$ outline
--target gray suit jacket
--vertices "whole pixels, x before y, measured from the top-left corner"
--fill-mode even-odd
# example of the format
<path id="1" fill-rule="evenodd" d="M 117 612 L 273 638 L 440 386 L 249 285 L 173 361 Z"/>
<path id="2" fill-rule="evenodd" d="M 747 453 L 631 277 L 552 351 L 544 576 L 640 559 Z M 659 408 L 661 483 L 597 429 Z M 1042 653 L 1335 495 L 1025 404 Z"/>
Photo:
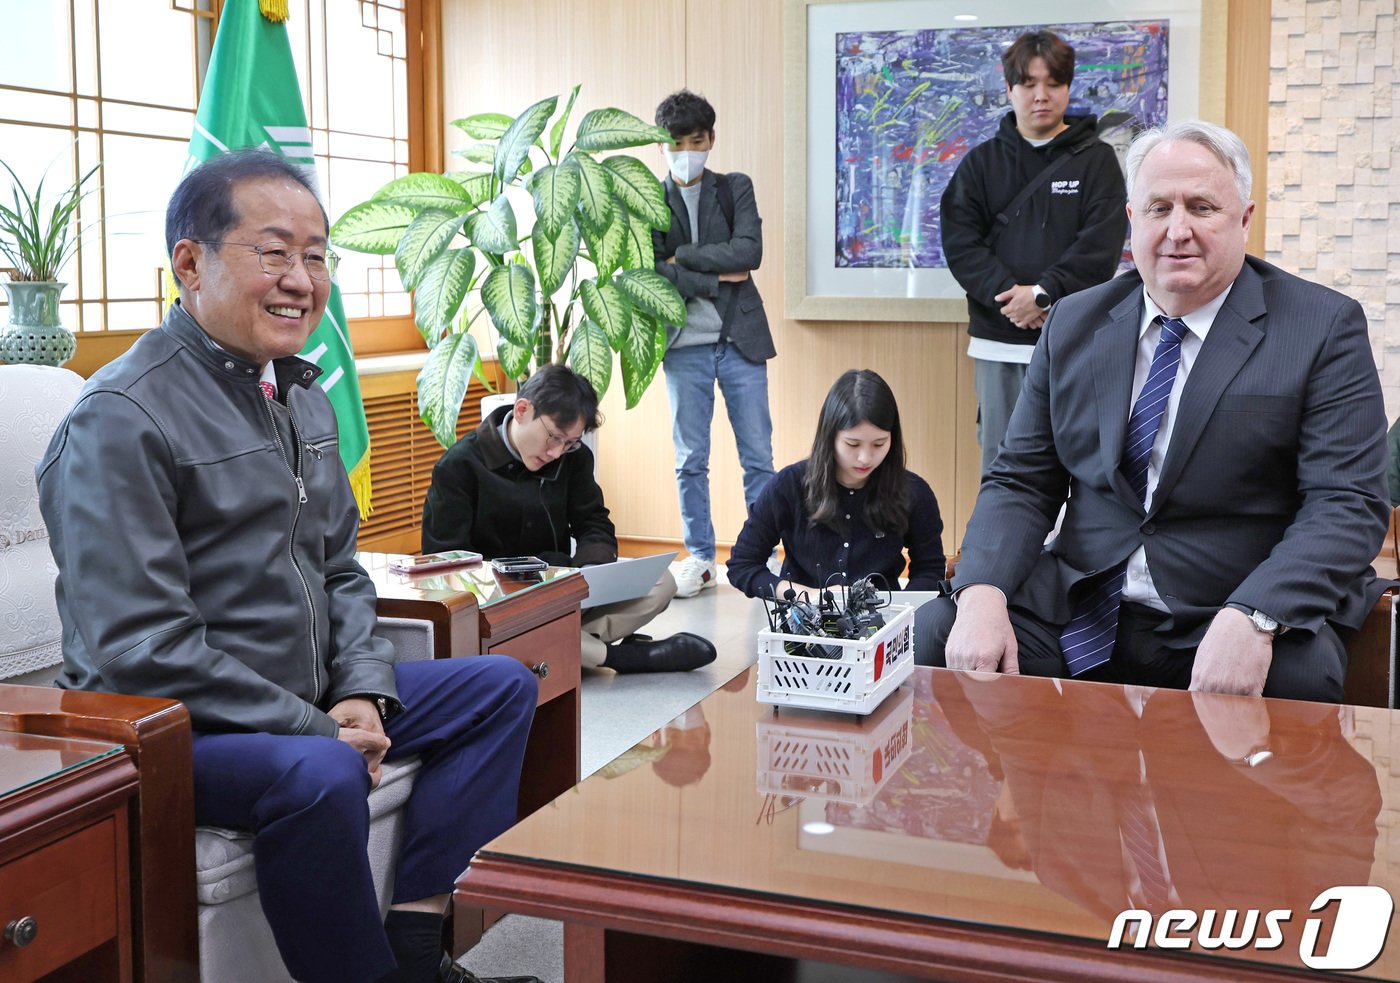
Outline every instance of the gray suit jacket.
<path id="1" fill-rule="evenodd" d="M 734 203 L 734 226 L 731 231 L 720 204 L 715 173 L 705 170 L 698 211 L 701 233 L 698 242 L 693 242 L 688 209 L 670 174 L 663 180 L 672 221 L 667 232 L 652 232 L 657 271 L 668 278 L 685 298 L 700 297 L 712 300 L 723 318 L 733 292 L 738 292 L 731 321 L 725 326 L 723 337 L 733 342 L 749 360 L 762 363 L 776 354 L 761 296 L 751 276 L 740 283 L 720 283 L 717 275 L 722 273 L 757 270 L 762 260 L 762 231 L 750 177 L 739 172 L 727 175 Z M 677 329 L 671 325 L 667 344 L 674 340 Z M 665 261 L 675 256 L 674 265 Z"/>
<path id="2" fill-rule="evenodd" d="M 1384 407 L 1362 308 L 1355 301 L 1248 256 L 1186 380 L 1151 510 L 1146 512 L 1120 469 L 1143 298 L 1136 271 L 1063 299 L 1055 306 L 1033 358 L 1001 452 L 982 483 L 954 585 L 991 582 L 1006 592 L 1010 601 L 1055 624 L 1069 620 L 1068 590 L 1081 578 L 1117 564 L 1143 545 L 1156 589 L 1174 616 L 1170 628 L 1180 644 L 1196 644 L 1221 606 L 1229 600 L 1265 611 L 1286 625 L 1316 631 L 1324 621 L 1356 628 L 1375 601 L 1371 566 L 1388 525 Z M 1040 548 L 1067 493 L 1070 500 L 1059 535 L 1049 547 Z"/>

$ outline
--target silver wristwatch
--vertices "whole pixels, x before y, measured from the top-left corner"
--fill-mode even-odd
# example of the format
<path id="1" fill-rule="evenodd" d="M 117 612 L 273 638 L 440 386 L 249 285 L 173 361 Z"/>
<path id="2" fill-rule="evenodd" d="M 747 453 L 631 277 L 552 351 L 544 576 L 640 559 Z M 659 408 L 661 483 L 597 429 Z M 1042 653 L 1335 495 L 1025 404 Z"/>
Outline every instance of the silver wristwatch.
<path id="1" fill-rule="evenodd" d="M 1244 605 L 1232 602 L 1225 605 L 1246 614 L 1250 619 L 1255 629 L 1260 632 L 1275 637 L 1284 633 L 1288 630 L 1288 626 L 1281 625 L 1276 619 L 1257 609 L 1252 609 Z"/>

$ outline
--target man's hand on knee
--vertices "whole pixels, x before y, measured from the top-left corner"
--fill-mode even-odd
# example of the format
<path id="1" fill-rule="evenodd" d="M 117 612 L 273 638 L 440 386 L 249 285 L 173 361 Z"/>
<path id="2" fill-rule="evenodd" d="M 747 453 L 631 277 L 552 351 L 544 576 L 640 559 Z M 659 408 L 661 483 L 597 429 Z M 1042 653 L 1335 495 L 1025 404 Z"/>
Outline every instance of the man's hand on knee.
<path id="1" fill-rule="evenodd" d="M 1195 691 L 1260 696 L 1272 663 L 1273 637 L 1256 629 L 1248 616 L 1232 608 L 1221 608 L 1197 649 L 1193 665 L 1190 690 Z"/>
<path id="2" fill-rule="evenodd" d="M 997 588 L 984 584 L 974 584 L 957 594 L 958 613 L 945 646 L 946 665 L 950 668 L 1019 674 L 1019 667 L 1016 638 L 1008 614 L 1004 595 Z"/>
<path id="3" fill-rule="evenodd" d="M 377 709 L 371 700 L 360 698 L 349 698 L 338 703 L 329 710 L 328 715 L 340 725 L 338 739 L 347 742 L 365 757 L 373 788 L 378 786 L 381 776 L 380 767 L 391 742 L 385 734 Z"/>

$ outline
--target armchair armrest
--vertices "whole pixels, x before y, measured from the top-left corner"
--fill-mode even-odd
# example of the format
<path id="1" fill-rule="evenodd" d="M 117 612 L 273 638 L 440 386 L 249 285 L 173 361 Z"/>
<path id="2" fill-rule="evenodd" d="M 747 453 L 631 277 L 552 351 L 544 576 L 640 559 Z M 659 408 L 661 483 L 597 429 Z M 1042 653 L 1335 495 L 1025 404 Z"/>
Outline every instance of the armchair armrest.
<path id="1" fill-rule="evenodd" d="M 139 788 L 130 817 L 132 869 L 134 979 L 146 983 L 179 983 L 198 978 L 199 970 L 195 888 L 192 745 L 189 715 L 181 703 L 160 699 L 0 684 L 0 730 L 45 736 L 97 740 L 124 745 L 139 771 Z"/>

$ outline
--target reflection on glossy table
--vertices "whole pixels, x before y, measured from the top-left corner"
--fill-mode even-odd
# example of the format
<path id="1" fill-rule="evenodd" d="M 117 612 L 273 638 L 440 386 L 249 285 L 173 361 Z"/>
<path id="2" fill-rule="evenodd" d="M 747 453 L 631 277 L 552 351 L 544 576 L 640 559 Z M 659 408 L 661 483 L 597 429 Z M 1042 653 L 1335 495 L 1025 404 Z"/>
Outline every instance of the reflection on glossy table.
<path id="1" fill-rule="evenodd" d="M 665 939 L 727 948 L 725 966 L 741 966 L 741 951 L 858 966 L 922 979 L 1262 979 L 1283 974 L 1327 978 L 1302 966 L 1300 951 L 1325 955 L 1340 904 L 1309 912 L 1315 897 L 1336 885 L 1377 885 L 1400 897 L 1400 716 L 1391 711 L 919 669 L 912 681 L 865 720 L 756 705 L 753 669 L 697 706 L 683 727 L 661 731 L 484 849 L 458 883 L 458 899 L 565 920 L 567 980 L 679 980 L 696 955 Z M 1220 910 L 1261 914 L 1244 947 L 1203 949 L 1190 925 L 1167 934 L 1190 948 L 1106 948 L 1117 914 L 1132 908 Z M 1400 976 L 1400 943 L 1393 919 L 1380 957 L 1357 976 L 1393 980 Z M 1287 910 L 1283 944 L 1269 950 L 1252 944 L 1268 935 L 1262 913 Z M 1319 942 L 1301 950 L 1307 920 L 1321 921 Z M 663 963 L 654 977 L 642 972 L 639 952 Z"/>

